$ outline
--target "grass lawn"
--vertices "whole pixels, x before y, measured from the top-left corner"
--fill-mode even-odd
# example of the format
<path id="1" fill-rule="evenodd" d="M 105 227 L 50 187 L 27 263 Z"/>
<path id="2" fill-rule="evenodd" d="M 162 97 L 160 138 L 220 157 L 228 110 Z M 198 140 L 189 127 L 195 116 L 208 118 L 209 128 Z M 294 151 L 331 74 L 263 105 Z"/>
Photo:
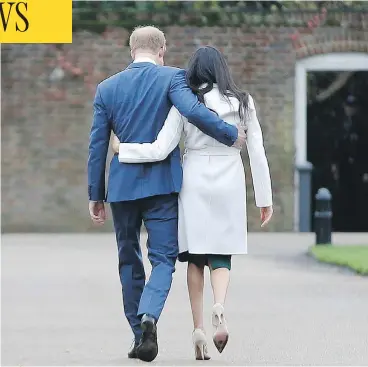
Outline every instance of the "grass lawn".
<path id="1" fill-rule="evenodd" d="M 310 249 L 310 253 L 318 260 L 322 262 L 342 266 L 347 267 L 362 275 L 368 275 L 368 245 L 356 246 L 345 246 L 323 245 L 317 245 L 319 246 L 314 246 Z"/>

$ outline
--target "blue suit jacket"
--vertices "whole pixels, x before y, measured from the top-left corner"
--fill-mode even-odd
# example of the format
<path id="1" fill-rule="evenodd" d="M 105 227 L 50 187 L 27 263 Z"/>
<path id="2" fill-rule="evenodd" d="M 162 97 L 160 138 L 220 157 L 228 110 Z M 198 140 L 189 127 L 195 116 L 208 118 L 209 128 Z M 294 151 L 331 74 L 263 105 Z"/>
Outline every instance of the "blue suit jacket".
<path id="1" fill-rule="evenodd" d="M 113 157 L 110 167 L 107 193 L 105 196 L 105 167 L 111 132 L 112 129 L 121 142 L 133 142 L 138 143 L 153 142 L 161 129 L 171 107 L 175 105 L 179 112 L 200 129 L 208 135 L 229 146 L 233 145 L 237 137 L 237 128 L 226 123 L 200 103 L 188 86 L 185 80 L 185 71 L 177 68 L 156 65 L 149 62 L 140 62 L 129 65 L 127 69 L 114 75 L 100 83 L 97 87 L 94 103 L 94 114 L 90 137 L 88 165 L 88 191 L 90 200 L 113 202 L 134 200 L 156 195 L 175 193 L 180 192 L 182 181 L 182 173 L 179 146 L 163 161 L 153 163 L 131 164 L 119 163 L 117 155 Z"/>

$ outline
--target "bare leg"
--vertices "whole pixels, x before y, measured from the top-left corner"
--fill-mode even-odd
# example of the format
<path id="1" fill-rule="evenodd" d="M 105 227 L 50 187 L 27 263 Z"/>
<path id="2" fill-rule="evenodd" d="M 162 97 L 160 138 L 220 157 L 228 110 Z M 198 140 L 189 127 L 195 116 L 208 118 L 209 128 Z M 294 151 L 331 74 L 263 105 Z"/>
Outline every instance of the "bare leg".
<path id="1" fill-rule="evenodd" d="M 210 271 L 211 283 L 213 291 L 214 300 L 214 304 L 221 303 L 219 304 L 224 305 L 226 297 L 228 287 L 230 279 L 230 273 L 229 269 L 225 268 L 218 268 Z"/>
<path id="2" fill-rule="evenodd" d="M 203 319 L 203 299 L 204 277 L 204 266 L 198 266 L 194 264 L 189 262 L 187 272 L 187 281 L 192 313 L 194 328 L 193 335 L 192 335 L 195 353 L 196 360 L 209 360 L 210 358 L 208 353 L 206 337 L 204 332 Z"/>
<path id="3" fill-rule="evenodd" d="M 188 263 L 187 276 L 187 282 L 190 301 L 191 305 L 194 329 L 198 328 L 203 330 L 203 299 L 204 277 L 204 267 L 198 267 L 192 263 Z"/>
<path id="4" fill-rule="evenodd" d="M 215 269 L 211 269 L 211 282 L 213 291 L 214 301 L 213 311 L 212 318 L 212 323 L 214 327 L 213 341 L 216 347 L 221 354 L 227 344 L 229 337 L 226 320 L 224 316 L 224 305 L 226 297 L 229 282 L 230 278 L 230 272 L 228 268 L 223 267 L 219 267 Z"/>

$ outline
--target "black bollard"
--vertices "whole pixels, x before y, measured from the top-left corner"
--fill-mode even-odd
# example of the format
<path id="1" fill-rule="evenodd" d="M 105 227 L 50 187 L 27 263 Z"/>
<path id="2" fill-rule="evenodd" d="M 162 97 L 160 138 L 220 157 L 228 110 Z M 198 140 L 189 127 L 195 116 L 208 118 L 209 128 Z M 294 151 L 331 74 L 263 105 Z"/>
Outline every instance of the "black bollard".
<path id="1" fill-rule="evenodd" d="M 332 220 L 332 214 L 331 201 L 332 197 L 330 191 L 326 188 L 320 188 L 317 193 L 315 197 L 316 201 L 316 206 L 314 214 L 315 225 L 314 228 L 316 236 L 316 245 L 327 244 L 331 244 Z"/>

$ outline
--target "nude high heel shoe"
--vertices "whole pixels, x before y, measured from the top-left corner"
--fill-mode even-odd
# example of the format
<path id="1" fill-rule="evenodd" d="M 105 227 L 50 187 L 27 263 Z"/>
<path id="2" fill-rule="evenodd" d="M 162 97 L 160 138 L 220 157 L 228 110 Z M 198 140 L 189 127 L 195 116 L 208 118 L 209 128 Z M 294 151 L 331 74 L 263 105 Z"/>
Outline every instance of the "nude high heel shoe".
<path id="1" fill-rule="evenodd" d="M 208 354 L 206 337 L 204 332 L 200 329 L 195 329 L 192 336 L 195 353 L 195 356 L 196 360 L 209 360 L 210 358 L 209 354 Z"/>
<path id="2" fill-rule="evenodd" d="M 226 321 L 224 315 L 224 308 L 222 304 L 218 303 L 213 306 L 212 323 L 214 328 L 213 341 L 220 354 L 223 351 L 228 341 L 229 335 Z"/>

